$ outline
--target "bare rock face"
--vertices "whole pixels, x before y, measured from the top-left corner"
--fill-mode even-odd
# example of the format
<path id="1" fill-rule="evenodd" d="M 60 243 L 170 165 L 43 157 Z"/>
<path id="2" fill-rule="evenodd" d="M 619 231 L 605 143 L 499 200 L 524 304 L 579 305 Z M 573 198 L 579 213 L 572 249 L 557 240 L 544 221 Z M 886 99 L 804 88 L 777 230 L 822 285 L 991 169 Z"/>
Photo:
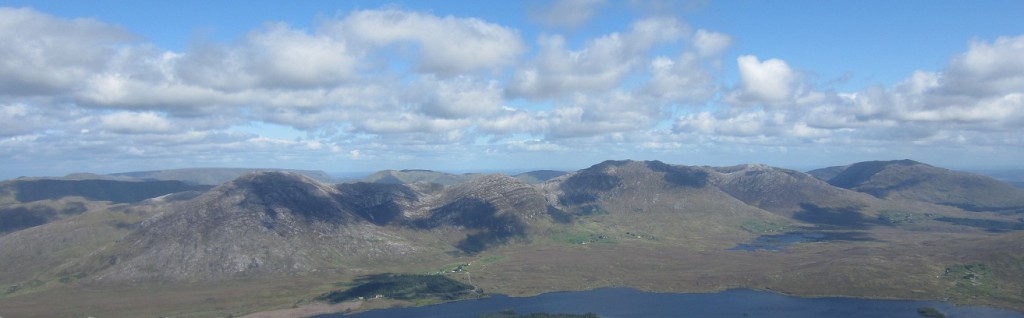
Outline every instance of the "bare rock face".
<path id="1" fill-rule="evenodd" d="M 290 273 L 316 270 L 347 257 L 364 259 L 385 258 L 414 252 L 415 248 L 401 237 L 384 232 L 349 209 L 337 200 L 342 194 L 338 189 L 297 174 L 276 172 L 262 172 L 247 175 L 218 187 L 192 200 L 166 206 L 166 211 L 144 223 L 103 256 L 106 268 L 96 278 L 100 280 L 152 279 L 177 281 L 227 277 L 260 273 Z"/>

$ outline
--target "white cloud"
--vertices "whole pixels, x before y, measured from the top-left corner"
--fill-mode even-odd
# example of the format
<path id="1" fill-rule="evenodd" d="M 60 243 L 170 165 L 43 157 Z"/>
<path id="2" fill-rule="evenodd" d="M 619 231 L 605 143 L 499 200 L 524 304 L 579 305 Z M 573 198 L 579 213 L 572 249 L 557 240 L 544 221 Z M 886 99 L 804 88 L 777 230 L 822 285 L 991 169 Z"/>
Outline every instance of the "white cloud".
<path id="1" fill-rule="evenodd" d="M 29 134 L 36 132 L 52 125 L 55 122 L 37 113 L 37 111 L 23 103 L 15 103 L 13 104 L 0 104 L 0 123 L 4 123 L 0 127 L 0 138 L 14 136 Z"/>
<path id="2" fill-rule="evenodd" d="M 100 129 L 116 133 L 135 134 L 146 133 L 165 133 L 174 130 L 174 126 L 170 121 L 156 113 L 150 112 L 117 112 L 105 115 L 99 117 L 100 123 Z"/>
<path id="3" fill-rule="evenodd" d="M 455 131 L 470 126 L 472 122 L 465 119 L 454 119 L 432 118 L 416 114 L 408 113 L 399 113 L 388 116 L 378 116 L 364 119 L 354 125 L 358 131 L 366 132 L 376 134 L 384 134 L 417 133 L 425 132 L 428 133 L 442 133 Z"/>
<path id="4" fill-rule="evenodd" d="M 562 152 L 585 153 L 590 158 L 717 149 L 752 151 L 835 145 L 832 150 L 951 146 L 1000 148 L 1024 146 L 1020 127 L 1024 127 L 1024 36 L 973 41 L 943 69 L 916 71 L 900 83 L 846 92 L 812 84 L 786 61 L 745 55 L 736 59 L 739 82 L 723 83 L 722 57 L 733 43 L 733 36 L 705 29 L 692 30 L 681 21 L 666 17 L 635 20 L 626 30 L 596 36 L 543 34 L 527 46 L 516 29 L 483 20 L 393 9 L 356 11 L 318 20 L 309 30 L 272 21 L 230 42 L 200 42 L 177 53 L 143 42 L 119 27 L 89 19 L 62 19 L 28 9 L 0 9 L 0 158 L 11 164 L 67 156 L 78 158 L 67 170 L 97 162 L 119 164 L 139 157 L 154 165 L 293 165 L 343 157 L 368 162 L 426 156 L 448 160 L 473 151 L 498 159 L 517 152 L 543 153 Z M 598 8 L 602 2 L 566 1 L 558 5 Z M 264 130 L 261 125 L 282 127 Z"/>
<path id="5" fill-rule="evenodd" d="M 234 102 L 232 96 L 207 88 L 199 86 L 192 86 L 175 82 L 159 82 L 155 83 L 139 81 L 120 73 L 100 73 L 86 79 L 82 88 L 75 96 L 82 106 L 119 109 L 141 109 L 162 110 L 171 113 L 178 113 L 190 115 L 199 114 L 208 114 L 219 110 L 215 106 L 222 104 L 230 104 Z"/>
<path id="6" fill-rule="evenodd" d="M 786 124 L 786 116 L 780 113 L 761 111 L 743 112 L 717 117 L 708 112 L 702 112 L 683 116 L 677 119 L 675 130 L 683 132 L 694 132 L 704 134 L 735 136 L 775 135 L 785 131 L 779 127 Z"/>
<path id="7" fill-rule="evenodd" d="M 697 54 L 702 57 L 707 57 L 716 56 L 723 53 L 732 43 L 732 39 L 729 35 L 703 29 L 699 29 L 695 33 L 692 40 L 694 46 L 697 50 Z"/>
<path id="8" fill-rule="evenodd" d="M 429 116 L 452 119 L 457 118 L 478 117 L 492 114 L 500 110 L 503 105 L 502 90 L 496 81 L 481 81 L 470 77 L 462 76 L 446 80 L 439 80 L 431 75 L 421 78 L 411 86 L 412 95 L 408 97 L 412 103 L 420 103 L 421 112 Z"/>
<path id="9" fill-rule="evenodd" d="M 339 40 L 324 35 L 312 34 L 291 28 L 281 23 L 273 23 L 266 26 L 265 30 L 251 33 L 246 40 L 251 47 L 246 48 L 251 56 L 251 66 L 259 76 L 264 86 L 279 87 L 297 86 L 304 87 L 330 85 L 354 78 L 357 73 L 358 59 L 362 57 L 359 52 L 351 52 L 343 38 Z"/>
<path id="10" fill-rule="evenodd" d="M 508 147 L 514 150 L 523 150 L 533 152 L 550 152 L 567 150 L 568 149 L 560 145 L 537 139 L 530 140 L 513 140 L 508 143 Z"/>
<path id="11" fill-rule="evenodd" d="M 660 104 L 620 91 L 614 91 L 606 94 L 590 95 L 576 95 L 570 104 L 558 107 L 544 116 L 547 123 L 545 134 L 551 138 L 569 138 L 595 136 L 648 129 L 654 126 L 667 115 L 663 110 Z"/>
<path id="12" fill-rule="evenodd" d="M 716 111 L 685 115 L 678 117 L 674 129 L 679 134 L 703 134 L 717 139 L 743 138 L 751 142 L 751 137 L 768 138 L 779 144 L 799 144 L 808 138 L 865 145 L 898 144 L 919 146 L 988 144 L 1004 143 L 1019 146 L 1021 139 L 1009 137 L 1018 134 L 1024 119 L 1024 48 L 1024 36 L 999 38 L 993 42 L 973 42 L 967 51 L 953 58 L 947 68 L 938 72 L 916 71 L 901 82 L 889 87 L 873 86 L 855 93 L 839 93 L 815 90 L 805 83 L 783 62 L 778 60 L 759 61 L 754 56 L 744 56 L 739 59 L 741 83 L 726 99 L 737 104 Z M 757 102 L 766 107 L 752 112 L 741 106 Z"/>
<path id="13" fill-rule="evenodd" d="M 22 96 L 57 94 L 73 88 L 78 82 L 106 66 L 110 56 L 114 54 L 116 47 L 134 40 L 134 36 L 121 28 L 91 19 L 62 19 L 30 9 L 0 8 L 0 37 L 4 40 L 0 47 L 0 94 Z"/>
<path id="14" fill-rule="evenodd" d="M 991 43 L 974 41 L 966 52 L 953 58 L 946 70 L 939 72 L 917 71 L 905 80 L 886 90 L 876 88 L 854 95 L 852 111 L 862 118 L 884 119 L 901 122 L 934 122 L 933 130 L 956 129 L 978 129 L 985 130 L 1024 118 L 1024 45 L 1024 36 L 1012 37 L 1002 37 Z"/>
<path id="15" fill-rule="evenodd" d="M 754 55 L 744 55 L 737 58 L 740 78 L 740 84 L 738 90 L 733 92 L 732 98 L 741 102 L 773 104 L 787 101 L 792 97 L 796 76 L 793 71 L 785 61 L 777 59 L 770 59 L 761 61 Z"/>
<path id="16" fill-rule="evenodd" d="M 674 60 L 664 57 L 657 57 L 650 62 L 651 79 L 646 83 L 642 90 L 646 94 L 666 102 L 685 102 L 699 104 L 710 100 L 719 88 L 712 75 L 706 71 L 696 55 L 687 53 Z"/>
<path id="17" fill-rule="evenodd" d="M 1018 91 L 1024 86 L 1024 58 L 1021 54 L 1024 50 L 1024 35 L 1013 37 L 1001 37 L 990 43 L 982 41 L 972 42 L 968 51 L 954 58 L 948 68 L 951 84 L 967 85 L 966 89 L 974 89 L 981 93 L 997 94 Z"/>
<path id="18" fill-rule="evenodd" d="M 527 66 L 519 68 L 509 84 L 508 90 L 511 95 L 537 99 L 564 96 L 576 93 L 588 93 L 608 90 L 620 86 L 625 76 L 639 67 L 652 46 L 658 43 L 674 41 L 688 34 L 688 27 L 675 19 L 667 18 L 652 18 L 634 22 L 628 33 L 613 33 L 588 41 L 582 49 L 573 51 L 566 47 L 565 39 L 560 36 L 542 36 L 538 42 L 540 51 L 536 59 Z"/>
<path id="19" fill-rule="evenodd" d="M 412 48 L 419 55 L 418 68 L 422 71 L 449 75 L 483 69 L 489 69 L 512 64 L 524 50 L 525 46 L 517 31 L 495 24 L 472 18 L 440 17 L 423 13 L 394 10 L 365 10 L 352 13 L 343 20 L 327 23 L 324 28 L 330 34 L 357 42 L 366 43 L 375 47 L 384 47 L 394 44 L 411 44 L 417 46 Z"/>

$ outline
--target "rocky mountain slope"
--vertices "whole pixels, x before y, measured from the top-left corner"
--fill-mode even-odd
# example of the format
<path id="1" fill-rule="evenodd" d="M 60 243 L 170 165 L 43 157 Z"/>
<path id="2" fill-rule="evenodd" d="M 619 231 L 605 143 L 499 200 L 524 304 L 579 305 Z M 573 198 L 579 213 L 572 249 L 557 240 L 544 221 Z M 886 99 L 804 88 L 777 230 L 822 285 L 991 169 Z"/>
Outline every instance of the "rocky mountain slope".
<path id="1" fill-rule="evenodd" d="M 121 280 L 150 279 L 179 281 L 230 277 L 241 274 L 285 274 L 324 269 L 325 264 L 339 263 L 348 258 L 380 260 L 415 252 L 417 248 L 402 238 L 386 232 L 365 219 L 340 200 L 343 193 L 333 186 L 323 184 L 299 174 L 276 172 L 259 172 L 246 175 L 217 187 L 191 200 L 171 203 L 163 207 L 160 213 L 139 225 L 138 229 L 129 234 L 104 252 L 94 256 L 83 270 L 97 272 L 96 280 Z"/>

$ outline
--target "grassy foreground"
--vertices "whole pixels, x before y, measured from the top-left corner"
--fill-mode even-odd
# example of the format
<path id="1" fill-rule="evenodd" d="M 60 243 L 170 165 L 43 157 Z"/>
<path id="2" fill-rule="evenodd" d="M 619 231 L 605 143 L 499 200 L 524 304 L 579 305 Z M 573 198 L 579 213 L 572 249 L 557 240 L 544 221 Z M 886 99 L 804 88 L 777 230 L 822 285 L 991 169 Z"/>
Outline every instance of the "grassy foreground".
<path id="1" fill-rule="evenodd" d="M 632 287 L 643 290 L 671 292 L 710 292 L 733 288 L 753 288 L 800 296 L 845 296 L 866 298 L 948 300 L 964 304 L 989 305 L 1024 312 L 1024 232 L 996 233 L 981 231 L 926 233 L 878 226 L 867 231 L 874 241 L 839 241 L 798 244 L 780 252 L 756 251 L 730 251 L 727 244 L 703 242 L 690 245 L 670 238 L 646 239 L 625 237 L 598 244 L 581 244 L 576 237 L 591 239 L 591 232 L 558 233 L 526 243 L 499 247 L 474 256 L 444 255 L 431 262 L 414 262 L 346 268 L 334 273 L 319 273 L 278 277 L 244 278 L 225 281 L 181 284 L 107 285 L 78 280 L 55 284 L 51 287 L 0 296 L 0 317 L 239 317 L 256 312 L 297 307 L 313 303 L 318 296 L 353 286 L 363 276 L 388 272 L 435 274 L 460 282 L 451 286 L 470 286 L 487 292 L 523 296 L 552 291 L 583 290 L 609 286 Z M 386 306 L 424 304 L 416 300 L 389 299 L 381 302 L 368 301 L 362 309 Z M 373 295 L 384 293 L 374 289 Z"/>

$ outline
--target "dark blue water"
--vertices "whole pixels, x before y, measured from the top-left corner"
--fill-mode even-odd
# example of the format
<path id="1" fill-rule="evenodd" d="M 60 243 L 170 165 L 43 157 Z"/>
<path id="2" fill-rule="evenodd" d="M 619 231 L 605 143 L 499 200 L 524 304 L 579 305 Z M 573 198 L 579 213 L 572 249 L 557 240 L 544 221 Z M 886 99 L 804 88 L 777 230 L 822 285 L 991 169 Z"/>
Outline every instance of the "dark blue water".
<path id="1" fill-rule="evenodd" d="M 482 299 L 461 301 L 431 306 L 375 310 L 351 315 L 336 314 L 316 316 L 321 318 L 332 317 L 358 318 L 379 317 L 472 317 L 512 310 L 521 315 L 540 312 L 582 314 L 591 312 L 603 317 L 774 317 L 780 318 L 825 317 L 921 317 L 917 312 L 918 307 L 933 307 L 944 313 L 946 317 L 999 318 L 1005 317 L 1024 318 L 1024 313 L 985 307 L 957 307 L 947 303 L 931 301 L 911 301 L 877 300 L 838 297 L 810 298 L 793 297 L 767 292 L 739 289 L 710 294 L 662 293 L 644 292 L 627 288 L 606 288 L 588 291 L 548 293 L 532 297 L 521 297 L 494 296 Z"/>
<path id="2" fill-rule="evenodd" d="M 749 243 L 744 243 L 738 244 L 729 250 L 757 251 L 755 250 L 780 251 L 789 245 L 795 243 L 817 242 L 830 239 L 826 234 L 817 232 L 790 232 L 788 233 L 772 235 L 762 235 L 756 238 Z"/>

